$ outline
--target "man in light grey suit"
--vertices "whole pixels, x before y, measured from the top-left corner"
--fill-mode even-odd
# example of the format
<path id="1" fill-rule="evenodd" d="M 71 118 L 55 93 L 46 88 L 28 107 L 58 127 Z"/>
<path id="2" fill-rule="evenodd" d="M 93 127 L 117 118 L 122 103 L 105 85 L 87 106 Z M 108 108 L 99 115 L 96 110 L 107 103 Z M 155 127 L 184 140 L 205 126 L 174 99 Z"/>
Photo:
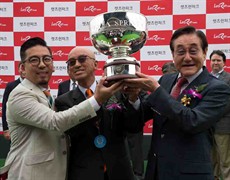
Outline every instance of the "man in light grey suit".
<path id="1" fill-rule="evenodd" d="M 216 124 L 214 138 L 215 136 L 215 143 L 216 141 L 213 151 L 214 174 L 216 178 L 217 179 L 221 179 L 221 175 L 224 180 L 230 179 L 230 144 L 229 146 L 230 140 L 230 102 L 226 108 L 224 115 Z M 211 63 L 210 63 L 212 70 L 211 74 L 212 74 L 219 79 L 225 82 L 230 86 L 230 73 L 224 71 L 224 67 L 226 62 L 226 56 L 222 51 L 218 50 L 214 50 L 210 55 L 210 57 Z"/>
<path id="2" fill-rule="evenodd" d="M 25 71 L 26 75 L 25 79 L 10 94 L 7 105 L 7 117 L 11 140 L 11 147 L 7 157 L 4 169 L 8 169 L 8 180 L 64 180 L 66 179 L 68 140 L 63 132 L 70 128 L 75 126 L 95 116 L 97 111 L 102 103 L 110 97 L 117 91 L 121 89 L 121 83 L 116 83 L 108 88 L 102 85 L 107 82 L 103 76 L 97 86 L 94 96 L 71 108 L 65 111 L 60 112 L 56 112 L 51 109 L 51 103 L 43 92 L 45 90 L 49 89 L 48 83 L 53 71 L 53 60 L 51 50 L 43 39 L 36 37 L 28 40 L 21 46 L 20 53 L 22 65 L 22 70 Z"/>

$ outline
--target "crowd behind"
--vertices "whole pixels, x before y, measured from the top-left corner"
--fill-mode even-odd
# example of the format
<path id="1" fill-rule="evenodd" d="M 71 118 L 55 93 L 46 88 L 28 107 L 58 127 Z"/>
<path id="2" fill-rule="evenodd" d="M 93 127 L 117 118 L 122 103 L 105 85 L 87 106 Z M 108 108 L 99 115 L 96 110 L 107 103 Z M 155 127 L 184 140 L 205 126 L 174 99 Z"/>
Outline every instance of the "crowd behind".
<path id="1" fill-rule="evenodd" d="M 211 73 L 206 69 L 205 64 L 208 48 L 208 42 L 204 33 L 191 26 L 186 26 L 174 31 L 170 41 L 170 47 L 172 55 L 172 61 L 164 64 L 162 68 L 162 77 L 158 80 L 140 72 L 136 72 L 137 78 L 125 79 L 112 83 L 108 82 L 105 75 L 97 82 L 95 75 L 98 65 L 95 55 L 92 51 L 84 47 L 75 47 L 70 51 L 66 62 L 69 79 L 59 84 L 57 97 L 55 100 L 50 94 L 50 89 L 48 84 L 54 70 L 52 52 L 50 48 L 43 39 L 36 37 L 29 39 L 21 45 L 20 52 L 21 59 L 18 69 L 20 76 L 17 80 L 8 83 L 4 93 L 2 105 L 2 121 L 5 138 L 11 141 L 10 149 L 6 159 L 5 166 L 0 169 L 0 179 L 17 180 L 141 180 L 230 180 L 230 174 L 230 74 L 224 70 L 226 56 L 221 50 L 214 50 L 210 55 Z M 142 145 L 143 141 L 143 126 L 148 119 L 153 119 L 153 129 L 146 170 L 144 170 L 144 161 Z"/>

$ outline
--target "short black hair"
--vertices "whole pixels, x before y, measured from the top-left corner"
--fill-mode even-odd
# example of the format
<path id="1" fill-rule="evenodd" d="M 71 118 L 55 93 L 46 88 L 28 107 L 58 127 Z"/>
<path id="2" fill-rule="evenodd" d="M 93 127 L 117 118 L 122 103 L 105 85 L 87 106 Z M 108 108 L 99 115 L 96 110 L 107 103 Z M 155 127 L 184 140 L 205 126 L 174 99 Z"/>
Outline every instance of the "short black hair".
<path id="1" fill-rule="evenodd" d="M 46 41 L 39 37 L 33 37 L 35 38 L 31 38 L 24 42 L 21 46 L 20 50 L 20 54 L 21 62 L 24 62 L 26 57 L 26 53 L 25 53 L 27 49 L 31 48 L 38 45 L 46 47 L 49 51 L 52 56 L 52 52 L 50 48 L 47 44 Z"/>
<path id="2" fill-rule="evenodd" d="M 186 26 L 181 28 L 180 28 L 175 31 L 172 36 L 170 42 L 170 48 L 173 53 L 174 51 L 174 41 L 179 37 L 186 34 L 195 34 L 200 38 L 201 44 L 201 46 L 204 53 L 205 51 L 206 50 L 208 46 L 208 42 L 205 34 L 200 30 L 196 30 L 196 28 L 192 26 Z"/>
<path id="3" fill-rule="evenodd" d="M 210 55 L 210 59 L 211 61 L 211 57 L 215 54 L 216 54 L 222 57 L 224 62 L 226 62 L 226 56 L 222 51 L 218 50 L 213 50 L 213 51 Z"/>

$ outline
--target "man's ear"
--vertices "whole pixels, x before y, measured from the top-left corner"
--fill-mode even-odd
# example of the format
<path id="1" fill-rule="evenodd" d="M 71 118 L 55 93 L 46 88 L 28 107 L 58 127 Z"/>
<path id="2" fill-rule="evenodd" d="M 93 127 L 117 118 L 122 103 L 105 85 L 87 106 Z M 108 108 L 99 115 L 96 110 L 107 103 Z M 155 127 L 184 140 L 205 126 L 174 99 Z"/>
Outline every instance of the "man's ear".
<path id="1" fill-rule="evenodd" d="M 96 69 L 98 68 L 98 61 L 95 60 L 94 64 Z"/>
<path id="2" fill-rule="evenodd" d="M 19 68 L 19 72 L 21 69 L 21 71 L 25 71 L 25 65 L 26 64 L 22 63 Z"/>

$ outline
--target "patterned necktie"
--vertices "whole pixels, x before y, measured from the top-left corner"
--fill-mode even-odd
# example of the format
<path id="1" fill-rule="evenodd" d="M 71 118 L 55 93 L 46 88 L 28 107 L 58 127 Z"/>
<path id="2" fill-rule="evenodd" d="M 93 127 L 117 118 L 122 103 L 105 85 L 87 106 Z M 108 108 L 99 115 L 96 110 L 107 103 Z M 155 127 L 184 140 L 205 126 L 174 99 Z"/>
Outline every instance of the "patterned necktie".
<path id="1" fill-rule="evenodd" d="M 91 98 L 89 97 L 93 96 L 93 93 L 91 89 L 89 87 L 85 92 L 87 98 Z"/>
<path id="2" fill-rule="evenodd" d="M 181 91 L 182 86 L 188 82 L 186 78 L 183 77 L 179 77 L 181 78 L 178 78 L 176 85 L 174 86 L 171 92 L 171 96 L 175 98 L 176 100 L 179 95 Z"/>
<path id="3" fill-rule="evenodd" d="M 53 99 L 51 95 L 50 90 L 44 90 L 43 92 L 46 96 L 49 102 L 50 107 L 52 107 L 53 101 Z"/>

